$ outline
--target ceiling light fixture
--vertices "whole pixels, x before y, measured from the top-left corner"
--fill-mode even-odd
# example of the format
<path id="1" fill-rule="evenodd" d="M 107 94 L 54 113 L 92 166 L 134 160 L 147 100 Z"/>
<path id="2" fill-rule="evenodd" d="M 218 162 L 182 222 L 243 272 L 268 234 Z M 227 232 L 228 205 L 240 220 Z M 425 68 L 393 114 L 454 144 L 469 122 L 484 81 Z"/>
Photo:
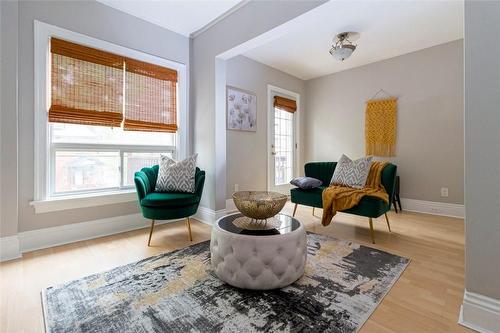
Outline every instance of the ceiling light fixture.
<path id="1" fill-rule="evenodd" d="M 351 43 L 359 38 L 359 33 L 355 32 L 343 32 L 338 34 L 337 34 L 336 38 L 329 52 L 333 57 L 337 60 L 343 61 L 351 56 L 355 49 L 356 49 L 357 45 Z"/>

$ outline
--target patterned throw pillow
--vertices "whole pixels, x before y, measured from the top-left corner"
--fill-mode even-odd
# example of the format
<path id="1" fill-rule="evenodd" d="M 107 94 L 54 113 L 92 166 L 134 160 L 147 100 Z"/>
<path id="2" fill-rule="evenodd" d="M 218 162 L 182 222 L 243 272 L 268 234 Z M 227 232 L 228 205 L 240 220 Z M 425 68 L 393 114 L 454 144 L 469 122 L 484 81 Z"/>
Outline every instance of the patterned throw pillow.
<path id="1" fill-rule="evenodd" d="M 360 189 L 365 186 L 369 171 L 371 166 L 372 156 L 364 157 L 354 161 L 345 155 L 342 155 L 336 166 L 333 176 L 331 180 L 330 184 L 341 185 Z"/>
<path id="2" fill-rule="evenodd" d="M 189 157 L 182 161 L 177 162 L 165 155 L 161 155 L 160 160 L 159 172 L 155 188 L 155 191 L 160 192 L 182 192 L 195 193 L 195 182 L 196 162 L 197 154 L 194 155 Z"/>

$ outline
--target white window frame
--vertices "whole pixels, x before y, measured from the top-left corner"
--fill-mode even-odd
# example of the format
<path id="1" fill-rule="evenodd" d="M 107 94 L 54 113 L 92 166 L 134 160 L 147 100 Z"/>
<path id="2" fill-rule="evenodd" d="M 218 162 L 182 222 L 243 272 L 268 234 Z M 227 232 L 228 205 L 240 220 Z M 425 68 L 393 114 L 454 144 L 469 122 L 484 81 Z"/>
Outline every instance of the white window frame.
<path id="1" fill-rule="evenodd" d="M 35 207 L 36 213 L 95 206 L 136 200 L 135 190 L 131 188 L 123 188 L 85 193 L 75 193 L 74 195 L 54 196 L 51 190 L 51 179 L 49 163 L 53 163 L 49 125 L 47 118 L 47 113 L 50 106 L 50 38 L 55 37 L 71 41 L 80 44 L 118 54 L 142 61 L 173 69 L 178 72 L 177 107 L 178 129 L 175 140 L 176 144 L 174 158 L 182 159 L 187 156 L 188 142 L 188 126 L 189 122 L 187 108 L 188 104 L 187 79 L 187 68 L 185 64 L 180 63 L 121 46 L 35 20 L 34 25 L 34 199 L 30 204 Z M 137 146 L 98 144 L 98 150 L 119 150 L 122 160 L 124 152 L 134 152 Z M 172 151 L 173 147 L 161 146 L 143 146 L 142 152 L 165 152 Z M 67 144 L 51 143 L 68 149 L 82 149 L 82 144 Z M 92 143 L 84 146 L 92 147 Z M 120 183 L 124 182 L 121 178 Z"/>

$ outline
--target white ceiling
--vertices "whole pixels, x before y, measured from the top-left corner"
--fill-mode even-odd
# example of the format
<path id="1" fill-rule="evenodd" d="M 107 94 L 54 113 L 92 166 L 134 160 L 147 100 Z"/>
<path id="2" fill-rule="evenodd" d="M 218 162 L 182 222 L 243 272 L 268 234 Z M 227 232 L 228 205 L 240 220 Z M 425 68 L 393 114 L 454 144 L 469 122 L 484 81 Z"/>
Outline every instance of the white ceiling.
<path id="1" fill-rule="evenodd" d="M 245 56 L 305 80 L 352 68 L 463 38 L 463 1 L 337 1 L 333 0 L 305 14 L 298 24 L 293 26 L 285 35 L 244 53 Z M 352 56 L 343 62 L 334 60 L 329 53 L 333 37 L 338 33 L 344 31 L 353 31 L 360 32 L 360 39 L 355 42 L 359 45 Z"/>
<path id="2" fill-rule="evenodd" d="M 96 0 L 99 2 L 142 19 L 183 35 L 187 36 L 199 30 L 219 17 L 241 2 L 241 0 Z"/>

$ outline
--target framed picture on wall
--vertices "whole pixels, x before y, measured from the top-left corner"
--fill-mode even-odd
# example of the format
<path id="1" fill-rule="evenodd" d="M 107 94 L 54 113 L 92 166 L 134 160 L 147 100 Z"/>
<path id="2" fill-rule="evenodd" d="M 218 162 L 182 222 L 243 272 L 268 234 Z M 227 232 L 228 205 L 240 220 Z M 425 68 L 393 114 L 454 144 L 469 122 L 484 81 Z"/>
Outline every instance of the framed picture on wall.
<path id="1" fill-rule="evenodd" d="M 226 90 L 227 108 L 227 129 L 232 130 L 249 131 L 256 132 L 257 126 L 257 98 L 256 94 L 251 92 L 229 86 L 228 85 Z"/>

